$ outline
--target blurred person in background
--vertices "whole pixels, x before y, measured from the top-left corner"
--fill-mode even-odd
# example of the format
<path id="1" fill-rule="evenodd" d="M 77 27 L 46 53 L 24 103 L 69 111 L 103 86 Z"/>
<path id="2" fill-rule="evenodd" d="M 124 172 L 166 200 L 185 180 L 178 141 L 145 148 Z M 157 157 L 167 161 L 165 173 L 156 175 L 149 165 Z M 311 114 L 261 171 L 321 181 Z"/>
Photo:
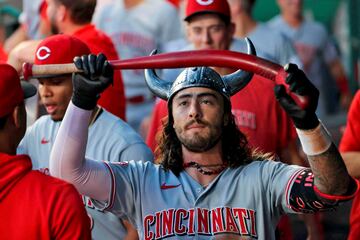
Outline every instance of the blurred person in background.
<path id="1" fill-rule="evenodd" d="M 319 101 L 319 106 L 317 113 L 324 121 L 326 116 L 335 113 L 339 110 L 338 105 L 347 110 L 352 98 L 348 84 L 346 75 L 340 59 L 339 54 L 334 44 L 323 25 L 317 22 L 305 19 L 303 13 L 303 0 L 277 0 L 281 13 L 269 21 L 269 26 L 283 34 L 291 40 L 302 63 L 304 71 L 321 93 Z"/>
<path id="2" fill-rule="evenodd" d="M 181 37 L 182 32 L 177 10 L 172 4 L 165 0 L 115 0 L 103 5 L 99 10 L 94 17 L 93 21 L 97 27 L 107 33 L 113 41 L 117 51 L 121 58 L 125 59 L 149 55 L 152 50 L 156 48 L 161 51 L 164 44 L 169 41 Z M 145 83 L 144 74 L 142 70 L 124 70 L 122 73 L 124 81 L 126 100 L 126 115 L 128 123 L 135 129 L 139 130 L 140 124 L 144 118 L 150 114 L 154 104 L 155 99 L 152 93 L 150 92 Z"/>

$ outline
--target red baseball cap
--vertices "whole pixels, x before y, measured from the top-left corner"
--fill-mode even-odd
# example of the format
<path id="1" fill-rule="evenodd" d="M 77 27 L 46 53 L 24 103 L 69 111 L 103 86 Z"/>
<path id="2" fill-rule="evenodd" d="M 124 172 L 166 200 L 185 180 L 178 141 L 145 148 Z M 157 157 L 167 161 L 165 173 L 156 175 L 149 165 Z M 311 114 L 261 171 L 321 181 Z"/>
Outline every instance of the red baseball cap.
<path id="1" fill-rule="evenodd" d="M 38 65 L 49 64 L 55 64 L 72 63 L 75 56 L 79 56 L 86 55 L 90 54 L 91 52 L 87 45 L 82 41 L 75 37 L 69 35 L 63 34 L 58 34 L 49 37 L 43 40 L 38 46 L 35 54 L 35 58 L 34 63 Z"/>
<path id="2" fill-rule="evenodd" d="M 25 81 L 21 81 L 17 72 L 13 67 L 7 64 L 3 63 L 4 64 L 0 64 L 0 117 L 3 117 L 12 112 L 16 106 L 20 104 L 24 99 L 35 95 L 37 91 L 35 86 Z"/>
<path id="3" fill-rule="evenodd" d="M 38 65 L 51 64 L 57 64 L 72 63 L 74 58 L 74 57 L 78 56 L 87 55 L 91 53 L 90 49 L 88 47 L 84 42 L 77 38 L 73 36 L 64 34 L 58 34 L 49 37 L 43 40 L 38 46 L 36 50 L 35 55 L 34 64 Z M 47 78 L 60 76 L 57 74 L 53 74 L 49 75 L 42 75 L 41 78 Z"/>
<path id="4" fill-rule="evenodd" d="M 185 14 L 185 21 L 189 21 L 190 18 L 195 15 L 201 13 L 215 13 L 220 15 L 224 17 L 229 20 L 231 16 L 230 12 L 230 8 L 228 3 L 227 0 L 188 0 L 187 2 Z"/>

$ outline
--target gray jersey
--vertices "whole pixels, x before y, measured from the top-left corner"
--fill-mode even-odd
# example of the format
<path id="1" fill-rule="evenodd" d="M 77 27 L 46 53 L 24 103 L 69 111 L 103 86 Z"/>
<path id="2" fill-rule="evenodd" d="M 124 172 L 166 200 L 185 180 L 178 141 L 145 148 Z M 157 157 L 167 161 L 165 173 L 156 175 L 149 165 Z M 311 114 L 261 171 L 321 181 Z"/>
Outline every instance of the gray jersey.
<path id="1" fill-rule="evenodd" d="M 113 178 L 113 184 L 108 203 L 93 201 L 97 206 L 110 209 L 114 213 L 120 216 L 127 215 L 130 221 L 136 225 L 141 239 L 158 239 L 162 238 L 173 239 L 226 239 L 230 236 L 240 240 L 240 236 L 251 239 L 275 239 L 275 229 L 280 216 L 284 213 L 294 213 L 289 204 L 289 198 L 290 190 L 294 181 L 303 168 L 298 166 L 291 166 L 278 162 L 266 161 L 259 161 L 234 169 L 226 169 L 207 186 L 203 187 L 183 170 L 177 178 L 172 172 L 163 170 L 160 166 L 146 163 L 133 161 L 116 164 L 109 163 Z"/>
<path id="2" fill-rule="evenodd" d="M 39 14 L 41 3 L 42 5 L 43 0 L 33 0 L 31 1 L 25 0 L 22 1 L 23 6 L 23 10 L 19 18 L 19 22 L 25 26 L 26 28 L 27 33 L 27 37 L 30 39 L 40 39 L 44 37 L 38 31 L 40 19 L 40 14 Z"/>
<path id="3" fill-rule="evenodd" d="M 284 65 L 290 62 L 297 64 L 301 67 L 301 63 L 294 50 L 291 44 L 285 37 L 278 33 L 273 33 L 270 28 L 263 24 L 258 24 L 256 28 L 248 36 L 254 44 L 256 50 L 257 56 L 264 58 L 279 64 Z M 247 52 L 247 48 L 245 43 L 243 39 L 234 38 L 231 43 L 229 51 L 242 52 Z M 162 74 L 163 78 L 170 81 L 174 81 L 183 69 L 165 69 Z M 179 42 L 174 42 L 178 45 L 170 45 L 164 50 L 173 51 L 181 51 L 194 50 L 194 46 L 192 44 L 188 44 L 180 49 L 175 49 L 177 48 L 173 46 L 184 46 L 185 40 L 179 40 Z"/>
<path id="4" fill-rule="evenodd" d="M 298 28 L 293 28 L 286 23 L 282 17 L 279 14 L 269 21 L 269 26 L 285 35 L 291 40 L 304 67 L 303 68 L 308 77 L 321 92 L 317 112 L 318 116 L 322 116 L 330 109 L 334 110 L 336 108 L 337 100 L 333 97 L 337 95 L 336 84 L 329 71 L 328 64 L 329 64 L 339 58 L 339 56 L 334 44 L 328 34 L 325 28 L 319 23 L 305 20 Z"/>
<path id="5" fill-rule="evenodd" d="M 92 159 L 101 160 L 108 160 L 114 162 L 124 161 L 124 159 L 143 160 L 148 160 L 153 158 L 152 152 L 145 144 L 139 135 L 125 122 L 108 112 L 104 110 L 97 119 L 89 128 L 89 135 L 87 143 L 86 156 Z M 48 169 L 50 152 L 56 137 L 61 122 L 54 122 L 48 114 L 37 120 L 27 131 L 18 148 L 18 153 L 28 154 L 32 160 L 34 169 Z M 92 220 L 92 235 L 93 239 L 123 239 L 126 232 L 119 219 L 115 215 L 95 208 L 95 207 L 87 197 L 83 196 L 84 203 L 89 214 Z"/>
<path id="6" fill-rule="evenodd" d="M 109 35 L 113 42 L 118 54 L 121 59 L 127 59 L 142 56 L 147 56 L 155 49 L 161 49 L 163 44 L 173 39 L 181 38 L 181 25 L 176 8 L 168 2 L 164 0 L 145 0 L 137 6 L 127 9 L 124 7 L 123 0 L 118 0 L 102 7 L 94 17 L 93 21 L 97 27 Z M 128 99 L 126 116 L 130 125 L 137 129 L 142 118 L 150 114 L 152 108 L 152 104 L 154 99 L 152 94 L 146 85 L 144 76 L 144 72 L 141 68 L 136 70 L 126 70 L 122 71 L 126 97 Z M 129 99 L 138 98 L 144 99 L 135 104 Z M 144 108 L 138 106 L 144 104 Z"/>
<path id="7" fill-rule="evenodd" d="M 295 50 L 287 37 L 276 31 L 267 26 L 266 24 L 258 23 L 256 27 L 253 31 L 249 33 L 247 37 L 250 38 L 254 45 L 258 56 L 269 60 L 279 64 L 284 65 L 290 62 L 294 63 L 301 66 L 301 63 L 296 54 Z"/>

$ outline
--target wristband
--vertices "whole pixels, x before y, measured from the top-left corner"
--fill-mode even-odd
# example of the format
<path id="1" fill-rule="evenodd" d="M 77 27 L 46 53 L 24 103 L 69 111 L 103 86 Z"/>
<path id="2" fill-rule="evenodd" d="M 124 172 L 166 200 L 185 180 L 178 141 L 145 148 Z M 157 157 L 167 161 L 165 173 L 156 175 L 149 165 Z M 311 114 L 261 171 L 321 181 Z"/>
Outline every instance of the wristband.
<path id="1" fill-rule="evenodd" d="M 324 126 L 323 126 L 320 121 L 319 124 L 316 128 L 308 130 L 306 130 L 296 129 L 298 135 L 304 152 L 306 155 L 311 156 L 318 155 L 323 153 L 329 149 L 332 143 L 332 140 L 330 135 Z"/>

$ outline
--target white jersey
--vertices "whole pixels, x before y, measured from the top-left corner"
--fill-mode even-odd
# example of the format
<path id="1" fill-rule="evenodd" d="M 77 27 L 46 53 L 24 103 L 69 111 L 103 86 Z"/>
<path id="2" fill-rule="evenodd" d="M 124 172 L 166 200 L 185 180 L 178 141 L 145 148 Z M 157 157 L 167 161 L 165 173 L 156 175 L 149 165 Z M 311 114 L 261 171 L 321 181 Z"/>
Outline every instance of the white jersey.
<path id="1" fill-rule="evenodd" d="M 108 160 L 114 162 L 118 162 L 131 159 L 140 161 L 153 159 L 152 152 L 145 144 L 139 135 L 125 122 L 108 112 L 103 110 L 94 123 L 89 128 L 89 134 L 87 143 L 86 156 L 92 159 L 99 160 Z M 49 158 L 51 150 L 61 122 L 54 122 L 48 114 L 38 119 L 31 127 L 27 129 L 26 133 L 18 148 L 18 154 L 28 154 L 32 160 L 34 169 L 43 169 L 47 170 L 49 166 Z M 126 231 L 120 220 L 115 215 L 95 208 L 91 202 L 87 197 L 83 196 L 84 203 L 89 214 L 92 220 L 92 235 L 93 239 L 123 239 L 126 233 Z"/>
<path id="2" fill-rule="evenodd" d="M 119 0 L 103 6 L 94 17 L 93 21 L 97 27 L 105 32 L 112 40 L 119 56 L 122 60 L 142 56 L 147 56 L 155 49 L 161 49 L 166 42 L 181 37 L 181 25 L 176 8 L 168 2 L 164 0 L 145 0 L 137 6 L 127 9 L 124 6 L 123 0 Z M 122 73 L 127 101 L 127 119 L 130 125 L 137 129 L 140 120 L 151 112 L 152 106 L 154 99 L 152 94 L 146 85 L 144 75 L 144 69 L 138 69 L 136 70 L 124 70 Z M 143 99 L 135 104 L 130 103 L 132 98 Z M 145 109 L 137 106 L 141 104 L 148 105 Z"/>
<path id="3" fill-rule="evenodd" d="M 271 28 L 280 32 L 289 38 L 292 42 L 303 64 L 303 69 L 308 77 L 321 92 L 317 112 L 320 117 L 324 115 L 327 111 L 336 109 L 337 100 L 334 98 L 337 92 L 336 88 L 336 84 L 329 71 L 328 64 L 329 64 L 339 58 L 339 56 L 335 46 L 324 27 L 319 23 L 305 20 L 298 28 L 293 28 L 286 23 L 282 17 L 279 15 L 271 19 L 268 23 Z"/>
<path id="4" fill-rule="evenodd" d="M 137 226 L 140 239 L 224 239 L 236 237 L 243 239 L 275 239 L 275 229 L 280 216 L 285 213 L 294 213 L 289 204 L 290 189 L 297 176 L 304 168 L 297 166 L 291 166 L 278 162 L 264 160 L 258 161 L 233 169 L 226 169 L 207 186 L 202 186 L 183 170 L 177 177 L 170 171 L 165 171 L 161 166 L 140 162 L 133 161 L 116 164 L 109 163 L 113 178 L 112 192 L 108 198 L 114 200 L 107 203 L 93 201 L 98 207 L 105 208 L 120 216 L 125 214 L 133 224 Z"/>

